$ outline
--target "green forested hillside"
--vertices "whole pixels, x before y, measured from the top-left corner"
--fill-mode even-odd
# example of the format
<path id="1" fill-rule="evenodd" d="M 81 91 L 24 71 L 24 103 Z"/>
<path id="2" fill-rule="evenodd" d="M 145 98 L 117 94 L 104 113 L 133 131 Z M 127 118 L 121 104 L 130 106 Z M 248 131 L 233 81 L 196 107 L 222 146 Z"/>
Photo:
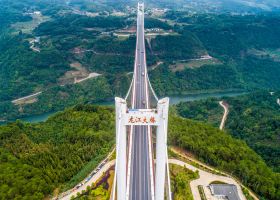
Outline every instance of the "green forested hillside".
<path id="1" fill-rule="evenodd" d="M 256 153 L 246 145 L 243 141 L 234 139 L 228 134 L 203 123 L 196 122 L 178 117 L 171 117 L 169 123 L 169 132 L 168 143 L 177 146 L 193 153 L 202 161 L 218 168 L 226 171 L 238 177 L 246 185 L 253 189 L 258 194 L 267 199 L 276 200 L 280 198 L 280 174 L 274 173 Z"/>
<path id="2" fill-rule="evenodd" d="M 158 36 L 154 39 L 151 40 L 151 47 L 154 54 L 158 58 L 167 62 L 168 61 L 183 60 L 197 58 L 207 53 L 200 41 L 195 35 L 190 32 L 185 31 L 182 35 L 159 36 Z"/>
<path id="3" fill-rule="evenodd" d="M 90 102 L 95 103 L 107 100 L 111 100 L 112 96 L 112 91 L 107 79 L 103 77 L 98 77 L 98 78 L 86 81 L 79 84 L 72 85 L 58 86 L 45 90 L 42 94 L 37 97 L 39 99 L 35 103 L 18 106 L 13 105 L 10 101 L 0 102 L 0 111 L 2 114 L 1 116 L 5 119 L 10 120 L 16 118 L 21 118 L 28 115 L 28 113 L 39 114 L 48 112 L 53 111 L 57 111 L 62 110 L 66 107 L 73 106 L 77 104 L 86 103 Z M 116 88 L 118 88 L 117 84 L 122 84 L 115 81 Z"/>
<path id="4" fill-rule="evenodd" d="M 0 19 L 1 17 L 0 26 L 0 35 L 4 32 L 10 32 L 6 29 L 9 29 L 11 25 L 17 22 L 29 22 L 33 19 L 32 18 L 31 16 L 26 14 L 28 12 L 32 12 L 36 10 L 40 10 L 43 14 L 52 15 L 56 15 L 59 10 L 63 8 L 63 2 L 59 1 L 48 1 L 40 0 L 35 2 L 32 0 L 0 0 Z"/>
<path id="5" fill-rule="evenodd" d="M 235 16 L 223 14 L 219 15 L 204 14 L 192 16 L 181 13 L 176 13 L 176 15 L 166 16 L 175 23 L 186 23 L 187 25 L 174 25 L 174 30 L 183 35 L 190 33 L 196 37 L 202 45 L 203 49 L 194 48 L 192 40 L 185 42 L 181 39 L 179 45 L 175 41 L 161 44 L 168 44 L 163 49 L 170 50 L 168 56 L 163 56 L 172 60 L 181 59 L 180 55 L 186 53 L 192 57 L 196 57 L 190 52 L 198 52 L 205 49 L 209 55 L 219 59 L 222 63 L 222 65 L 203 66 L 199 69 L 191 69 L 187 68 L 179 72 L 169 72 L 169 79 L 166 79 L 166 75 L 160 73 L 155 76 L 157 80 L 155 83 L 160 85 L 164 84 L 164 88 L 168 88 L 164 94 L 170 94 L 175 93 L 179 94 L 193 90 L 222 89 L 236 89 L 241 88 L 250 90 L 263 88 L 278 89 L 280 86 L 280 79 L 278 78 L 280 73 L 280 64 L 277 58 L 268 51 L 272 49 L 278 49 L 280 46 L 280 41 L 279 37 L 280 31 L 280 22 L 278 14 L 264 14 L 248 16 Z M 188 48 L 181 52 L 176 50 L 176 45 L 182 49 Z M 259 55 L 253 53 L 256 49 L 260 51 Z M 185 84 L 180 83 L 182 78 Z M 201 84 L 196 84 L 200 82 L 201 80 Z"/>
<path id="6" fill-rule="evenodd" d="M 226 130 L 235 137 L 243 140 L 260 155 L 266 162 L 270 166 L 276 171 L 280 171 L 280 142 L 279 138 L 280 124 L 280 105 L 277 104 L 277 99 L 280 98 L 280 94 L 278 91 L 272 95 L 267 91 L 261 91 L 237 97 L 226 97 L 222 98 L 229 106 L 229 114 L 226 123 Z M 179 114 L 184 117 L 214 124 L 218 126 L 222 117 L 223 110 L 218 103 L 219 99 L 209 99 L 207 100 L 181 103 L 176 106 Z"/>
<path id="7" fill-rule="evenodd" d="M 154 70 L 150 73 L 151 78 L 150 79 L 156 91 L 160 96 L 169 95 L 177 95 L 184 94 L 197 91 L 221 90 L 240 90 L 244 88 L 239 81 L 239 78 L 234 68 L 230 66 L 224 65 L 205 65 L 199 68 L 192 69 L 188 68 L 181 71 L 175 72 L 168 68 L 168 66 L 163 64 Z"/>
<path id="8" fill-rule="evenodd" d="M 132 22 L 123 17 L 109 16 L 103 16 L 91 17 L 80 15 L 70 14 L 65 16 L 57 17 L 55 21 L 46 22 L 42 24 L 36 29 L 34 30 L 35 34 L 40 35 L 49 35 L 53 36 L 58 35 L 71 35 L 79 33 L 88 33 L 90 37 L 90 30 L 86 30 L 86 28 L 95 28 L 94 32 L 97 31 L 97 34 L 101 29 L 99 28 L 104 28 L 107 31 L 114 29 L 120 28 L 124 28 L 126 26 L 131 24 Z M 80 37 L 84 35 L 79 35 Z"/>
<path id="9" fill-rule="evenodd" d="M 51 194 L 55 188 L 62 189 L 67 184 L 71 186 L 84 178 L 109 152 L 114 142 L 114 121 L 113 110 L 109 108 L 89 106 L 76 106 L 75 108 L 66 110 L 65 112 L 57 114 L 46 122 L 37 124 L 29 124 L 18 121 L 15 123 L 0 127 L 0 199 L 43 199 L 44 196 Z M 82 170 L 78 177 L 75 175 Z"/>
<path id="10" fill-rule="evenodd" d="M 1 19 L 0 24 L 0 33 L 5 32 L 6 28 L 12 23 L 17 22 L 22 22 L 31 20 L 31 17 L 27 16 L 23 16 L 21 12 L 20 13 L 17 9 L 13 9 L 11 5 L 11 7 L 7 5 L 3 5 L 3 7 L 1 3 L 0 14 Z M 0 3 L 2 2 L 1 0 Z"/>
<path id="11" fill-rule="evenodd" d="M 0 197 L 6 199 L 16 198 L 23 199 L 40 199 L 44 196 L 51 194 L 55 188 L 63 188 L 67 186 L 72 186 L 78 181 L 85 177 L 108 152 L 111 148 L 114 142 L 114 113 L 112 108 L 100 107 L 87 105 L 83 106 L 78 106 L 59 113 L 52 117 L 46 122 L 35 124 L 29 124 L 18 121 L 4 126 L 0 126 L 0 158 L 1 162 L 0 169 Z M 197 158 L 204 162 L 233 174 L 241 179 L 243 183 L 251 188 L 258 194 L 267 199 L 276 200 L 279 196 L 279 174 L 274 173 L 255 152 L 246 145 L 245 142 L 233 138 L 228 134 L 210 126 L 200 123 L 178 117 L 171 114 L 169 126 L 169 136 L 168 140 L 169 144 L 181 147 L 188 151 L 192 152 Z"/>
<path id="12" fill-rule="evenodd" d="M 208 123 L 215 125 L 215 127 L 219 127 L 224 112 L 223 108 L 219 105 L 218 100 L 217 98 L 208 98 L 210 99 L 187 102 L 181 102 L 176 105 L 175 104 L 176 111 L 179 115 L 185 118 L 192 119 Z"/>
<path id="13" fill-rule="evenodd" d="M 52 48 L 47 49 L 40 52 L 34 52 L 29 48 L 29 44 L 26 37 L 21 35 L 13 37 L 6 37 L 0 40 L 1 44 L 0 51 L 1 68 L 0 79 L 1 84 L 0 93 L 0 101 L 10 100 L 14 98 L 28 95 L 32 93 L 36 90 L 41 90 L 46 87 L 53 85 L 57 82 L 57 79 L 65 73 L 70 68 L 65 56 L 60 53 L 56 49 Z"/>
<path id="14" fill-rule="evenodd" d="M 228 15 L 224 14 L 216 15 L 211 15 L 203 14 L 196 17 L 180 17 L 178 20 L 182 22 L 191 23 L 191 26 L 185 26 L 184 29 L 194 32 L 202 42 L 208 51 L 215 55 L 229 57 L 239 58 L 247 49 L 254 48 L 258 49 L 271 48 L 279 48 L 280 42 L 278 35 L 280 31 L 279 24 L 280 23 L 279 14 L 269 13 L 253 15 L 241 16 L 243 15 Z"/>
<path id="15" fill-rule="evenodd" d="M 158 19 L 150 17 L 146 17 L 145 20 L 145 27 L 146 29 L 153 28 L 160 28 L 166 30 L 172 30 L 172 26 L 171 26 L 168 24 Z"/>

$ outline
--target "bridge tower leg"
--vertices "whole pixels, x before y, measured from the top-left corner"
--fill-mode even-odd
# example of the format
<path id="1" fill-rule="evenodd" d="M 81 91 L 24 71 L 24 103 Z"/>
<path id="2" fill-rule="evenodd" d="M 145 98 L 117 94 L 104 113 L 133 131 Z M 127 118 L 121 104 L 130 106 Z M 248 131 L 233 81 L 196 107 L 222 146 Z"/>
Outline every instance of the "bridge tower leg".
<path id="1" fill-rule="evenodd" d="M 126 199 L 126 179 L 127 173 L 126 175 L 126 170 L 127 164 L 126 166 L 127 160 L 127 136 L 126 127 L 122 118 L 122 115 L 126 113 L 127 109 L 127 105 L 125 100 L 120 98 L 115 97 L 116 117 L 116 141 L 117 139 L 116 148 L 117 159 L 116 162 L 116 166 L 115 173 L 116 171 L 117 192 L 117 198 L 118 200 L 122 200 Z"/>
<path id="2" fill-rule="evenodd" d="M 167 170 L 166 166 L 168 163 L 167 156 L 167 134 L 168 118 L 169 98 L 165 98 L 158 101 L 157 109 L 159 116 L 160 120 L 159 125 L 157 128 L 156 143 L 156 170 L 155 191 L 155 200 L 165 200 L 164 196 L 166 175 L 166 170 Z"/>

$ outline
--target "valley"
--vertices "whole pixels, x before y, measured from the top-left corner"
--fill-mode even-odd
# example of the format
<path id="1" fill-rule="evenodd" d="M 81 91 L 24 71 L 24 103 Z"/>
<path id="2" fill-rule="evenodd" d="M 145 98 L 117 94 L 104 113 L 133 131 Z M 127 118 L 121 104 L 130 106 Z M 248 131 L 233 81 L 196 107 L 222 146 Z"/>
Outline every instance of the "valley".
<path id="1" fill-rule="evenodd" d="M 256 0 L 202 0 L 196 1 L 178 0 L 174 1 L 164 0 L 160 1 L 152 0 L 145 2 L 145 12 L 135 8 L 137 0 L 115 2 L 102 0 L 95 1 L 85 0 L 39 0 L 0 0 L 0 178 L 0 199 L 51 199 L 67 192 L 75 190 L 76 199 L 109 199 L 114 173 L 115 154 L 108 160 L 107 156 L 115 145 L 115 118 L 114 97 L 125 97 L 135 74 L 135 67 L 145 71 L 138 74 L 140 81 L 147 77 L 159 98 L 170 96 L 169 122 L 167 144 L 169 148 L 171 184 L 174 200 L 181 199 L 193 200 L 195 196 L 194 191 L 203 198 L 203 186 L 207 191 L 205 196 L 211 197 L 208 185 L 212 182 L 225 180 L 236 185 L 242 199 L 279 200 L 280 194 L 280 145 L 280 114 L 280 4 L 273 0 L 260 1 Z M 145 17 L 145 29 L 142 33 L 144 50 L 138 46 L 139 27 L 136 16 L 143 12 Z M 104 165 L 106 160 L 106 168 L 88 181 L 89 175 Z M 212 177 L 210 182 L 200 186 L 196 181 L 203 182 L 199 176 Z M 227 174 L 228 178 L 214 176 L 216 170 Z M 143 64 L 134 64 L 137 54 Z M 149 103 L 148 99 L 137 103 L 145 105 Z M 213 169 L 213 175 L 206 174 Z"/>

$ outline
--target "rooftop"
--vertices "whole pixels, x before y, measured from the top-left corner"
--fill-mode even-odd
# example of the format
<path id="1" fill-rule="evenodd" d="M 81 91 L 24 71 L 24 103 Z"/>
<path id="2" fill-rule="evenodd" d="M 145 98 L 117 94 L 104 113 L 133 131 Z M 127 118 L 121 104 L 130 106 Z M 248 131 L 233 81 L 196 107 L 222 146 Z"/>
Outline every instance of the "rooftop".
<path id="1" fill-rule="evenodd" d="M 212 195 L 223 198 L 230 200 L 240 200 L 237 189 L 236 185 L 230 184 L 211 184 L 209 185 Z"/>

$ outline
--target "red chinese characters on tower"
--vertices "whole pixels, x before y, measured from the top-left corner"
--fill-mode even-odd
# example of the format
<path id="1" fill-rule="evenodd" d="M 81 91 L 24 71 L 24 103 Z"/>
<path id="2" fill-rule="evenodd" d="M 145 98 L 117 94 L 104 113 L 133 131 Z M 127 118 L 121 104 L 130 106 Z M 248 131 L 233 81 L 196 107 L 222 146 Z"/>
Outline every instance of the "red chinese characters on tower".
<path id="1" fill-rule="evenodd" d="M 129 119 L 129 123 L 135 123 L 134 118 L 132 115 Z"/>
<path id="2" fill-rule="evenodd" d="M 150 123 L 154 123 L 152 124 L 156 123 L 155 117 L 150 117 Z"/>
<path id="3" fill-rule="evenodd" d="M 136 117 L 136 121 L 135 119 L 136 123 L 141 123 L 142 122 L 141 117 Z"/>
<path id="4" fill-rule="evenodd" d="M 153 116 L 149 117 L 143 116 L 145 117 L 131 116 L 130 116 L 128 120 L 128 123 L 131 124 L 155 124 L 156 122 L 156 118 Z"/>
<path id="5" fill-rule="evenodd" d="M 143 119 L 143 123 L 148 123 L 147 118 L 145 116 Z"/>

